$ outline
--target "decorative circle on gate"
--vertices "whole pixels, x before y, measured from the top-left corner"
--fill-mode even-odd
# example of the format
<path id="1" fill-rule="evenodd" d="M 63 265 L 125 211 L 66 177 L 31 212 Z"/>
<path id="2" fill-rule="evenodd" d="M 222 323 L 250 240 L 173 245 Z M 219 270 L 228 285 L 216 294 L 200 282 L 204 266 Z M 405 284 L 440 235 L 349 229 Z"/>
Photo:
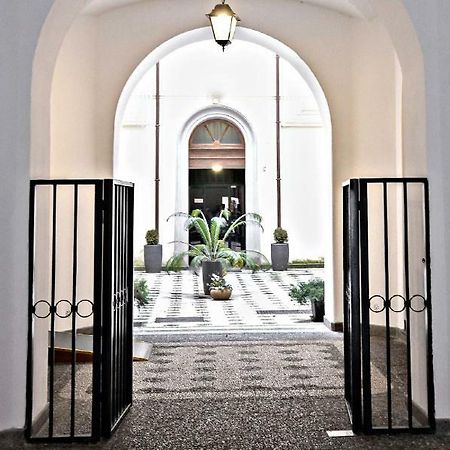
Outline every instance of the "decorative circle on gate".
<path id="1" fill-rule="evenodd" d="M 83 299 L 79 301 L 76 306 L 76 311 L 79 317 L 83 318 L 87 318 L 90 317 L 93 313 L 93 306 L 94 308 L 93 302 L 87 299 Z M 80 309 L 80 305 L 84 303 L 89 303 L 91 306 L 91 310 L 89 314 L 81 314 L 79 310 Z"/>
<path id="2" fill-rule="evenodd" d="M 32 308 L 32 313 L 38 318 L 42 318 L 42 319 L 46 318 L 50 316 L 52 310 L 51 305 L 48 301 L 44 300 L 40 300 L 34 304 Z"/>
<path id="3" fill-rule="evenodd" d="M 399 312 L 397 313 L 404 311 L 407 305 L 407 303 L 406 299 L 402 296 L 398 294 L 397 294 L 393 296 L 392 296 L 389 301 L 389 308 L 394 312 Z"/>
<path id="4" fill-rule="evenodd" d="M 55 306 L 55 314 L 60 318 L 64 318 L 62 319 L 69 317 L 72 313 L 72 305 L 70 301 L 66 299 L 62 299 L 57 302 Z M 68 305 L 67 309 L 65 310 L 63 304 L 67 303 Z"/>
<path id="5" fill-rule="evenodd" d="M 421 295 L 417 294 L 413 296 L 410 299 L 409 305 L 411 310 L 418 313 L 422 312 L 426 309 L 427 305 L 427 303 L 425 297 Z"/>
<path id="6" fill-rule="evenodd" d="M 372 312 L 376 313 L 380 313 L 384 310 L 386 306 L 386 302 L 384 298 L 380 295 L 373 295 L 369 300 L 369 307 Z"/>

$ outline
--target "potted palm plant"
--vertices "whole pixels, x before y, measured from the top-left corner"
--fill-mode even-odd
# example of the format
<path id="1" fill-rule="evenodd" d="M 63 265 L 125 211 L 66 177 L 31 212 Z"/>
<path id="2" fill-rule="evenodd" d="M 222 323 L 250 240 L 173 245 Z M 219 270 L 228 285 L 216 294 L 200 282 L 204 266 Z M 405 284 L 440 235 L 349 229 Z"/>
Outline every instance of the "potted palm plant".
<path id="1" fill-rule="evenodd" d="M 279 227 L 274 230 L 274 237 L 275 243 L 271 243 L 271 251 L 272 269 L 275 271 L 283 271 L 287 270 L 289 258 L 289 254 L 288 235 L 287 231 Z"/>
<path id="2" fill-rule="evenodd" d="M 147 231 L 146 235 L 146 239 L 147 245 L 144 246 L 144 259 L 145 269 L 147 273 L 158 273 L 161 271 L 162 263 L 162 246 L 159 242 L 159 235 L 157 230 L 153 229 Z"/>
<path id="3" fill-rule="evenodd" d="M 314 278 L 307 282 L 300 282 L 296 285 L 291 285 L 289 295 L 296 301 L 301 304 L 311 303 L 312 314 L 311 318 L 313 322 L 323 322 L 324 314 L 324 279 Z"/>
<path id="4" fill-rule="evenodd" d="M 236 229 L 250 222 L 258 224 L 261 228 L 261 217 L 254 213 L 245 213 L 229 224 L 230 212 L 226 209 L 221 211 L 220 215 L 208 221 L 200 209 L 196 209 L 189 214 L 178 212 L 168 218 L 180 216 L 186 218 L 185 229 L 189 230 L 193 227 L 199 234 L 203 243 L 194 245 L 185 242 L 175 241 L 186 245 L 188 249 L 171 257 L 166 264 L 166 271 L 180 271 L 185 265 L 185 257 L 191 257 L 190 268 L 196 273 L 202 267 L 204 294 L 209 295 L 209 286 L 212 275 L 222 276 L 225 269 L 230 267 L 245 268 L 257 270 L 268 261 L 260 252 L 238 251 L 230 249 L 227 245 L 227 240 Z M 249 253 L 253 253 L 257 256 L 253 257 Z"/>

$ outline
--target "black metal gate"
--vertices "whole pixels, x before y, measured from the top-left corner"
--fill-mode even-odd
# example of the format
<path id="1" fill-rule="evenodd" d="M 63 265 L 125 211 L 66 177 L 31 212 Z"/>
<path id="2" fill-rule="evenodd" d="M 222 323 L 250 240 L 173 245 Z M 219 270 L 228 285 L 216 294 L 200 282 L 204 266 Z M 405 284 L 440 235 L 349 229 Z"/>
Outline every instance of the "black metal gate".
<path id="1" fill-rule="evenodd" d="M 367 433 L 418 432 L 429 432 L 435 429 L 432 347 L 428 181 L 422 178 L 375 178 L 350 180 L 343 185 L 344 233 L 343 251 L 344 261 L 344 335 L 345 395 L 354 431 Z"/>
<path id="2" fill-rule="evenodd" d="M 133 222 L 134 194 L 133 184 L 108 180 L 105 183 L 105 198 L 109 199 L 111 207 L 105 210 L 105 224 L 104 253 L 105 261 L 111 262 L 104 267 L 104 308 L 103 315 L 104 319 L 103 336 L 103 396 L 105 403 L 103 410 L 103 437 L 109 437 L 131 406 L 132 400 L 133 320 Z"/>
<path id="3" fill-rule="evenodd" d="M 132 253 L 133 231 L 133 184 L 112 180 L 32 180 L 30 191 L 29 257 L 29 290 L 26 437 L 32 441 L 71 442 L 76 441 L 95 441 L 103 437 L 109 437 L 131 404 L 132 382 L 132 345 L 133 257 Z"/>

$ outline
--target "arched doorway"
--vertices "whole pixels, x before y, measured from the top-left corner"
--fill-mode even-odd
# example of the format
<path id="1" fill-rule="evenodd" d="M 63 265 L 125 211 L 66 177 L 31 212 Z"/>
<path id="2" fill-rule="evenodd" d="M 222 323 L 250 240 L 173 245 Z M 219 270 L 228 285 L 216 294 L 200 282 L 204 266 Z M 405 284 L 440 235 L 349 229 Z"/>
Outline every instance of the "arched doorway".
<path id="1" fill-rule="evenodd" d="M 201 209 L 208 219 L 218 215 L 223 208 L 230 211 L 232 221 L 245 213 L 245 143 L 243 135 L 237 127 L 229 121 L 222 119 L 209 119 L 197 126 L 189 139 L 189 210 Z M 230 239 L 230 247 L 237 250 L 245 249 L 245 235 L 243 230 L 237 229 Z M 193 244 L 201 243 L 194 229 L 190 231 L 189 242 Z"/>
<path id="2" fill-rule="evenodd" d="M 339 108 L 336 108 L 336 105 L 331 102 L 334 108 L 337 112 L 334 118 L 336 120 L 335 125 L 336 123 L 336 129 L 340 129 L 342 125 L 341 121 L 343 116 L 339 116 L 338 111 Z M 336 175 L 337 183 L 334 185 L 339 185 L 339 180 L 343 175 L 341 174 L 346 172 L 340 172 L 337 162 L 334 168 L 333 175 Z M 329 84 L 327 86 L 327 80 L 323 76 L 319 77 L 324 80 L 324 85 L 333 96 L 332 89 Z M 355 148 L 351 147 L 351 150 L 355 150 L 351 157 L 357 156 L 358 152 L 357 145 Z M 339 244 L 338 242 L 334 250 L 335 254 L 339 254 Z M 343 143 L 339 141 L 339 138 L 337 138 L 336 141 L 338 143 L 337 147 Z M 335 233 L 334 237 L 337 238 L 340 233 Z M 339 158 L 336 155 L 334 161 L 338 161 Z M 338 270 L 335 272 L 338 273 L 337 277 L 339 277 L 340 271 Z M 330 134 L 330 144 L 331 142 L 331 132 Z M 289 42 L 289 39 L 286 39 L 286 42 Z M 346 158 L 342 158 L 343 162 Z M 331 183 L 331 175 L 330 177 L 330 185 Z M 318 75 L 321 70 L 318 70 Z M 352 158 L 357 161 L 357 158 Z M 359 128 L 356 125 L 355 128 Z M 331 226 L 331 220 L 330 222 L 330 228 Z M 295 45 L 292 46 L 295 48 Z M 342 144 L 342 148 L 344 147 Z M 370 54 L 369 52 L 366 53 Z"/>

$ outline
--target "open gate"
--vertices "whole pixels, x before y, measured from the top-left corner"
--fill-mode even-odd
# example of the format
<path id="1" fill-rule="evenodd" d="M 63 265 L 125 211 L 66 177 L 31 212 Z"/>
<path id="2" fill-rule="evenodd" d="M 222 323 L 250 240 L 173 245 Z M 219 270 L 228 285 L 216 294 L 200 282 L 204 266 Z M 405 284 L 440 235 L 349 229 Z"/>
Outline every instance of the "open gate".
<path id="1" fill-rule="evenodd" d="M 103 437 L 109 437 L 128 410 L 132 401 L 132 344 L 133 280 L 133 184 L 114 180 L 32 180 L 30 190 L 28 342 L 26 436 L 31 441 L 69 442 L 80 441 L 95 441 Z"/>
<path id="2" fill-rule="evenodd" d="M 350 180 L 343 185 L 344 233 L 343 249 L 344 263 L 344 336 L 345 396 L 354 431 L 366 433 L 429 432 L 435 429 L 433 372 L 432 363 L 431 294 L 428 183 L 424 178 L 375 178 Z"/>

